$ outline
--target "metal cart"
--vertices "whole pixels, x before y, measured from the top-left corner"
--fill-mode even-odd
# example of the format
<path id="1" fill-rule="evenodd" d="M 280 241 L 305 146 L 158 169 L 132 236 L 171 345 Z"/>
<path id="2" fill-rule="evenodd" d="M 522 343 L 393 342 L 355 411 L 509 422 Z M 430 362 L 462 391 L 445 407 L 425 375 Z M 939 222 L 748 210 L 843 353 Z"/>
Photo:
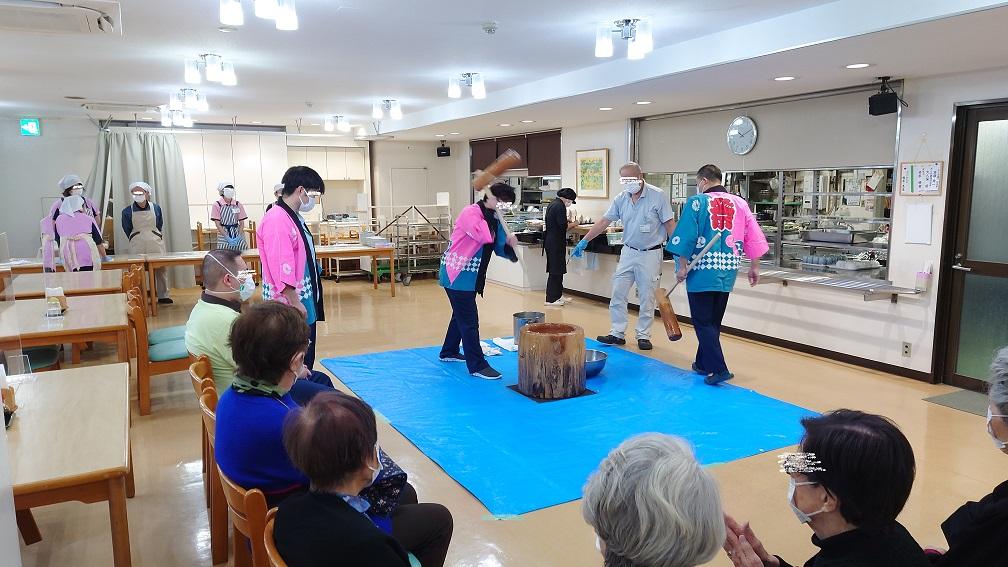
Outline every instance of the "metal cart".
<path id="1" fill-rule="evenodd" d="M 396 248 L 396 265 L 398 273 L 389 275 L 407 286 L 411 284 L 413 275 L 425 273 L 439 273 L 441 256 L 448 247 L 453 224 L 449 208 L 442 205 L 414 205 L 393 216 L 389 222 L 376 231 L 376 235 L 388 237 Z M 390 271 L 387 262 L 379 262 L 379 277 L 386 274 Z"/>

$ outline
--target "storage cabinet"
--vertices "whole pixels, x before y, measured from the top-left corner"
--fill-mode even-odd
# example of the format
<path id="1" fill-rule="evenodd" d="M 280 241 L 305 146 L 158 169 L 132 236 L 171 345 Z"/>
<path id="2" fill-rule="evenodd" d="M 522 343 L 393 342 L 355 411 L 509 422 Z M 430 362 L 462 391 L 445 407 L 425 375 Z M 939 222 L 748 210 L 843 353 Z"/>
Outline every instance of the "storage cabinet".
<path id="1" fill-rule="evenodd" d="M 346 179 L 351 180 L 364 180 L 366 176 L 365 159 L 365 148 L 345 148 L 346 164 Z"/>
<path id="2" fill-rule="evenodd" d="M 509 149 L 517 151 L 523 158 L 513 169 L 527 169 L 529 176 L 560 176 L 561 150 L 561 131 L 550 131 L 524 135 L 504 137 L 470 142 L 471 162 L 471 170 L 484 169 L 500 155 Z"/>
<path id="3" fill-rule="evenodd" d="M 364 148 L 352 147 L 300 147 L 288 146 L 288 166 L 306 165 L 316 170 L 324 180 L 364 180 L 366 171 Z"/>
<path id="4" fill-rule="evenodd" d="M 342 148 L 332 147 L 325 148 L 326 154 L 327 172 L 322 178 L 332 180 L 341 180 L 346 179 L 347 166 L 346 165 L 346 151 Z"/>
<path id="5" fill-rule="evenodd" d="M 328 179 L 327 154 L 325 147 L 308 147 L 306 150 L 306 161 L 305 165 L 315 170 L 324 179 Z"/>
<path id="6" fill-rule="evenodd" d="M 527 135 L 527 164 L 529 176 L 552 176 L 561 174 L 561 131 L 554 131 Z"/>

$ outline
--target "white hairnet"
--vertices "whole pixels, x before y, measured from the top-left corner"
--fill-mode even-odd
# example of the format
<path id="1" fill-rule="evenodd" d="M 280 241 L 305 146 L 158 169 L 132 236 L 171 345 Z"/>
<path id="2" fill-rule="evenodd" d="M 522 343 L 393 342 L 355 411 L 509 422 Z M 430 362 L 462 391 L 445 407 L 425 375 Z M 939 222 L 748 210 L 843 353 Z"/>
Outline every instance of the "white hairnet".
<path id="1" fill-rule="evenodd" d="M 59 208 L 61 214 L 65 214 L 70 215 L 81 210 L 86 202 L 83 197 L 79 195 L 71 195 L 63 199 Z"/>
<path id="2" fill-rule="evenodd" d="M 279 183 L 274 186 L 274 194 L 278 193 L 284 189 L 284 185 L 283 183 Z"/>
<path id="3" fill-rule="evenodd" d="M 129 187 L 129 191 L 132 192 L 134 188 L 140 188 L 146 192 L 149 196 L 153 197 L 153 191 L 152 187 L 148 184 L 144 182 L 140 181 L 132 182 Z"/>
<path id="4" fill-rule="evenodd" d="M 234 186 L 233 182 L 229 181 L 222 181 L 218 183 L 217 188 L 217 192 L 220 193 L 222 192 L 224 188 L 229 186 L 234 187 Z"/>
<path id="5" fill-rule="evenodd" d="M 83 184 L 83 180 L 77 175 L 72 174 L 68 174 L 59 180 L 58 188 L 61 193 L 68 188 L 78 184 Z"/>

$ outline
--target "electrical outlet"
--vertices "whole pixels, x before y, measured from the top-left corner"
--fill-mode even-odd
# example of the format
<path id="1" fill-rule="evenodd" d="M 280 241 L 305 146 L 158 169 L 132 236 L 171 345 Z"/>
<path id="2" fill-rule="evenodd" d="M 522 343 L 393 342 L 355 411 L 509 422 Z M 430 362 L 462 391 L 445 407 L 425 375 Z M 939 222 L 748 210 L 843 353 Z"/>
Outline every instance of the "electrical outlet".
<path id="1" fill-rule="evenodd" d="M 905 357 L 911 357 L 912 347 L 911 343 L 907 342 L 903 342 L 902 345 L 902 356 Z"/>

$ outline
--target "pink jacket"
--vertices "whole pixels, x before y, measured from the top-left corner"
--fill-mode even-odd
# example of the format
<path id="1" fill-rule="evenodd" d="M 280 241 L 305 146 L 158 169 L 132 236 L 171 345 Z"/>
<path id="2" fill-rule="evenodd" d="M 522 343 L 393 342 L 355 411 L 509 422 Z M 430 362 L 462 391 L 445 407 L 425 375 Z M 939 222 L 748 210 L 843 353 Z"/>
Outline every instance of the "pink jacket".
<path id="1" fill-rule="evenodd" d="M 307 256 L 299 228 L 282 207 L 273 206 L 264 216 L 257 230 L 257 247 L 259 251 L 263 277 L 263 295 L 265 300 L 275 300 L 284 303 L 289 303 L 281 293 L 286 286 L 294 288 L 299 294 L 303 288 Z"/>
<path id="2" fill-rule="evenodd" d="M 464 208 L 457 219 L 451 238 L 450 245 L 443 256 L 451 261 L 444 261 L 447 278 L 449 282 L 453 282 L 482 247 L 494 241 L 487 222 L 484 218 L 479 203 L 474 203 Z"/>

